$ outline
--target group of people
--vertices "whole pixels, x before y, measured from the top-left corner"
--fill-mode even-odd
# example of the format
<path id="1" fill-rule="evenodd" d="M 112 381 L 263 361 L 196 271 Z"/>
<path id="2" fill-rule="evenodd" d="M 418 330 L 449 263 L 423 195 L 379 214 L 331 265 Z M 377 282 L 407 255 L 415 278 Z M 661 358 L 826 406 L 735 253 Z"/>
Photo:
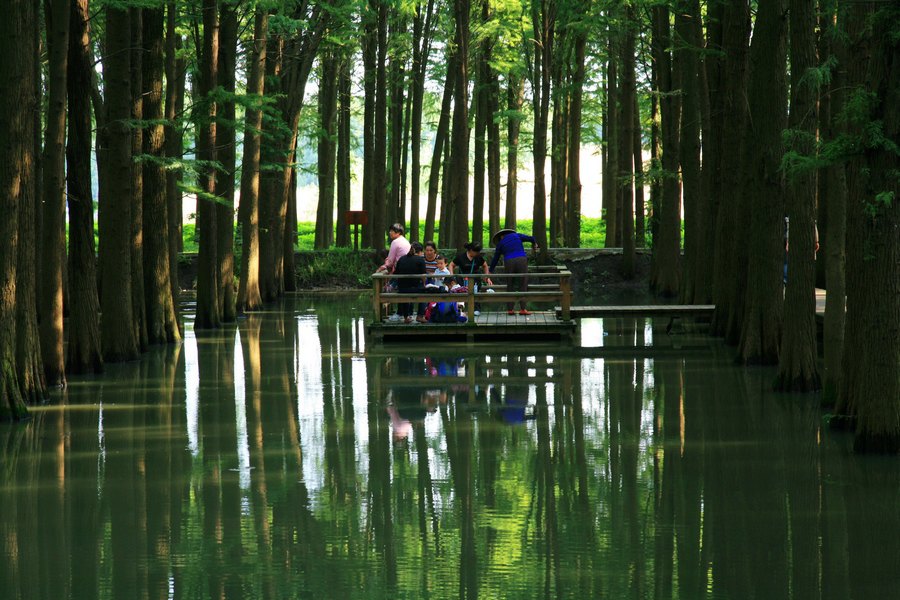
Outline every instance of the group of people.
<path id="1" fill-rule="evenodd" d="M 404 277 L 395 279 L 396 291 L 403 293 L 421 293 L 428 290 L 468 292 L 466 285 L 483 286 L 487 290 L 494 284 L 490 276 L 494 273 L 499 261 L 503 259 L 505 273 L 515 275 L 507 279 L 507 292 L 527 291 L 528 281 L 528 264 L 523 242 L 530 242 L 535 249 L 539 248 L 533 237 L 518 233 L 511 229 L 501 229 L 492 236 L 495 252 L 489 265 L 482 253 L 482 244 L 473 241 L 465 244 L 462 250 L 448 263 L 447 258 L 439 253 L 435 242 L 427 241 L 423 244 L 417 241 L 408 242 L 402 223 L 393 223 L 388 232 L 391 242 L 387 257 L 377 271 L 398 275 L 422 275 L 421 278 Z M 412 303 L 401 303 L 391 320 L 409 323 L 423 323 L 428 321 L 426 303 L 419 303 L 416 316 L 412 314 Z M 518 314 L 526 316 L 531 314 L 526 307 L 526 301 L 521 299 Z M 508 315 L 516 315 L 515 302 L 508 302 L 507 310 Z M 485 274 L 484 278 L 466 278 L 466 275 Z M 480 315 L 479 307 L 475 305 L 473 313 L 476 317 Z"/>

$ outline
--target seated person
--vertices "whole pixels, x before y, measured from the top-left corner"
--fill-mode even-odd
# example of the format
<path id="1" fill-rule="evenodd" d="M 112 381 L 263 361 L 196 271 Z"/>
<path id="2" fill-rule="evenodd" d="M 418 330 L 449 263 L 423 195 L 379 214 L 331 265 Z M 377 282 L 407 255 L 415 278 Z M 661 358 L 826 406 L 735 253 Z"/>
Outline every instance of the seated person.
<path id="1" fill-rule="evenodd" d="M 433 282 L 443 289 L 447 289 L 447 281 L 446 276 L 452 275 L 447 263 L 446 258 L 442 255 L 437 255 L 436 258 L 436 269 L 435 267 Z"/>
<path id="2" fill-rule="evenodd" d="M 422 278 L 398 278 L 398 293 L 421 293 L 424 289 L 426 270 L 423 245 L 418 242 L 412 242 L 409 253 L 398 260 L 394 269 L 394 275 L 422 275 Z M 398 307 L 398 313 L 406 323 L 412 323 L 412 303 L 401 303 Z M 424 310 L 418 317 L 418 322 L 424 322 Z"/>

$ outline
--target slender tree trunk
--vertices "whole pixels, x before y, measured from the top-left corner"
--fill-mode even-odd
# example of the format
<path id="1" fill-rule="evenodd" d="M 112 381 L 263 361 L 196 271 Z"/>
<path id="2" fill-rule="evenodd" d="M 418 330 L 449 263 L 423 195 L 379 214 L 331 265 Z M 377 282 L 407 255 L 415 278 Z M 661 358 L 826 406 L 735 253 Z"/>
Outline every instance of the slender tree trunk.
<path id="1" fill-rule="evenodd" d="M 609 248 L 615 247 L 618 230 L 618 206 L 617 193 L 618 189 L 617 176 L 619 171 L 618 160 L 618 127 L 620 121 L 618 117 L 619 108 L 618 71 L 617 60 L 614 59 L 614 48 L 611 35 L 608 47 L 610 55 L 607 65 L 606 96 L 604 131 L 604 139 L 606 150 L 602 184 L 604 218 L 606 222 L 606 229 L 604 247 Z"/>
<path id="2" fill-rule="evenodd" d="M 701 282 L 699 289 L 701 296 L 695 300 L 700 303 L 711 303 L 713 299 L 713 283 L 719 258 L 716 253 L 716 227 L 722 194 L 721 182 L 722 176 L 720 169 L 722 162 L 721 144 L 722 140 L 720 133 L 724 126 L 722 82 L 723 57 L 718 53 L 722 46 L 724 4 L 716 3 L 707 10 L 705 25 L 707 34 L 705 42 L 707 51 L 701 58 L 699 77 L 700 89 L 701 135 L 701 196 L 707 209 L 703 226 L 704 237 L 700 242 L 706 250 L 706 258 L 703 265 Z"/>
<path id="3" fill-rule="evenodd" d="M 152 344 L 176 342 L 181 339 L 172 293 L 169 239 L 170 235 L 168 214 L 166 174 L 162 165 L 165 148 L 162 93 L 164 66 L 164 17 L 162 9 L 146 9 L 144 13 L 143 44 L 145 54 L 143 74 L 146 93 L 143 99 L 143 113 L 149 122 L 144 139 L 144 153 L 153 159 L 144 162 L 143 187 L 144 239 L 146 240 L 143 257 L 145 262 L 144 267 L 148 342 Z"/>
<path id="4" fill-rule="evenodd" d="M 506 211 L 504 227 L 516 230 L 517 218 L 518 159 L 518 148 L 522 117 L 521 111 L 524 99 L 524 79 L 513 72 L 509 72 L 507 79 L 507 168 L 506 193 Z"/>
<path id="5" fill-rule="evenodd" d="M 133 180 L 131 202 L 131 235 L 132 305 L 135 333 L 139 351 L 144 352 L 148 345 L 147 321 L 145 302 L 143 252 L 143 164 L 140 159 L 134 160 L 143 153 L 143 137 L 144 133 L 143 118 L 143 52 L 142 48 L 143 8 L 131 8 L 131 38 L 130 47 L 131 57 L 130 70 L 132 118 L 134 124 L 131 128 L 132 138 L 132 153 L 133 161 L 131 171 Z"/>
<path id="6" fill-rule="evenodd" d="M 443 199 L 448 203 L 448 214 L 453 223 L 446 224 L 453 227 L 446 239 L 454 246 L 462 248 L 468 237 L 468 220 L 469 214 L 468 191 L 468 140 L 469 136 L 468 113 L 468 92 L 469 78 L 468 74 L 469 26 L 470 4 L 469 0 L 454 0 L 455 40 L 457 56 L 454 65 L 456 72 L 453 98 L 454 102 L 449 173 L 444 173 L 449 181 L 449 197 Z M 445 229 L 443 221 L 440 228 Z"/>
<path id="7" fill-rule="evenodd" d="M 485 40 L 480 46 L 480 55 L 477 59 L 473 104 L 475 113 L 473 173 L 472 241 L 483 245 L 486 164 L 485 160 L 487 121 L 487 109 L 486 87 L 489 68 L 486 62 L 485 50 Z M 486 3 L 481 4 L 486 12 Z M 482 18 L 486 20 L 483 13 Z"/>
<path id="8" fill-rule="evenodd" d="M 533 71 L 534 140 L 533 147 L 535 180 L 534 187 L 533 222 L 533 235 L 542 249 L 548 247 L 546 208 L 547 199 L 545 177 L 545 164 L 547 153 L 547 132 L 551 90 L 550 71 L 552 64 L 556 6 L 552 0 L 544 6 L 533 0 L 531 9 L 535 40 Z"/>
<path id="9" fill-rule="evenodd" d="M 215 329 L 221 325 L 221 312 L 219 302 L 219 273 L 217 268 L 218 242 L 216 211 L 214 198 L 216 191 L 216 172 L 213 166 L 205 166 L 198 177 L 203 195 L 197 197 L 197 231 L 199 238 L 197 265 L 197 294 L 195 329 Z M 203 31 L 198 94 L 196 100 L 200 105 L 197 111 L 197 157 L 209 165 L 216 160 L 216 125 L 217 105 L 210 93 L 218 82 L 219 36 L 218 0 L 202 0 L 202 21 Z"/>
<path id="10" fill-rule="evenodd" d="M 318 98 L 319 127 L 318 152 L 318 189 L 319 193 L 315 233 L 315 249 L 327 249 L 333 242 L 334 225 L 333 221 L 335 182 L 335 141 L 337 104 L 338 58 L 335 54 L 336 50 L 330 49 L 325 51 L 321 64 L 321 75 Z"/>
<path id="11" fill-rule="evenodd" d="M 371 0 L 362 18 L 364 25 L 364 35 L 362 40 L 364 101 L 363 130 L 363 173 L 362 188 L 363 210 L 368 213 L 368 225 L 363 228 L 364 244 L 372 248 L 382 248 L 382 243 L 376 237 L 383 234 L 377 233 L 378 212 L 384 209 L 375 202 L 375 123 L 377 43 L 377 0 Z"/>
<path id="12" fill-rule="evenodd" d="M 564 83 L 562 62 L 567 60 L 569 53 L 561 50 L 552 58 L 552 111 L 550 164 L 551 172 L 549 226 L 549 247 L 564 247 L 564 219 L 566 215 L 568 151 L 568 105 L 569 99 L 568 82 Z M 555 46 L 559 48 L 565 48 L 567 41 L 564 35 L 558 35 Z"/>
<path id="13" fill-rule="evenodd" d="M 703 294 L 699 291 L 705 278 L 703 264 L 707 259 L 707 248 L 704 243 L 705 238 L 706 200 L 702 195 L 701 184 L 701 150 L 700 141 L 701 127 L 699 71 L 701 67 L 699 57 L 702 46 L 702 27 L 699 0 L 688 0 L 675 17 L 675 31 L 684 44 L 676 51 L 675 60 L 680 62 L 682 112 L 679 149 L 683 189 L 684 215 L 684 276 L 681 283 L 681 301 L 687 304 L 699 303 Z"/>
<path id="14" fill-rule="evenodd" d="M 746 89 L 748 72 L 748 44 L 750 33 L 750 8 L 748 0 L 725 3 L 723 18 L 721 86 L 722 114 L 720 144 L 720 200 L 715 231 L 715 269 L 713 285 L 713 298 L 716 308 L 711 327 L 712 334 L 724 337 L 727 343 L 736 345 L 739 340 L 744 304 L 744 283 L 737 274 L 745 272 L 745 266 L 739 259 L 739 254 L 744 255 L 745 236 L 737 234 L 745 232 L 746 224 L 739 224 L 738 218 L 742 186 L 741 171 L 744 128 L 747 117 Z M 735 247 L 735 237 L 741 238 L 742 248 Z"/>
<path id="15" fill-rule="evenodd" d="M 434 0 L 429 0 L 423 16 L 422 9 L 424 5 L 420 2 L 416 6 L 413 40 L 413 59 L 410 84 L 410 94 L 412 98 L 411 129 L 411 139 L 410 228 L 411 233 L 418 235 L 420 220 L 421 136 L 423 112 L 425 75 L 430 52 L 433 30 Z M 426 231 L 426 240 L 432 240 L 428 236 Z M 432 237 L 433 235 L 433 219 L 432 221 Z"/>
<path id="16" fill-rule="evenodd" d="M 680 186 L 678 178 L 678 153 L 680 113 L 680 100 L 673 94 L 678 76 L 673 70 L 670 52 L 671 39 L 668 8 L 661 5 L 653 6 L 653 50 L 658 71 L 658 90 L 661 95 L 660 104 L 661 130 L 661 164 L 663 172 L 661 203 L 659 219 L 659 235 L 654 238 L 653 252 L 654 256 L 650 286 L 658 295 L 671 297 L 678 294 L 681 278 L 681 215 Z"/>
<path id="17" fill-rule="evenodd" d="M 129 11 L 108 7 L 104 64 L 104 80 L 106 87 L 106 137 L 108 144 L 107 169 L 100 171 L 101 176 L 105 173 L 108 180 L 100 183 L 101 195 L 98 214 L 99 237 L 100 303 L 102 315 L 101 340 L 105 362 L 118 362 L 136 359 L 139 353 L 134 327 L 124 325 L 134 323 L 132 308 L 131 262 L 132 258 L 131 230 L 132 188 L 132 143 L 129 122 L 131 117 L 130 56 L 130 18 Z"/>
<path id="18" fill-rule="evenodd" d="M 574 47 L 574 67 L 572 79 L 571 101 L 569 110 L 568 139 L 568 180 L 565 223 L 565 240 L 568 247 L 580 248 L 580 227 L 582 196 L 582 186 L 580 173 L 581 135 L 585 70 L 587 38 L 587 31 L 580 31 L 575 34 Z"/>
<path id="19" fill-rule="evenodd" d="M 66 253 L 65 222 L 65 149 L 66 115 L 66 81 L 69 26 L 69 2 L 65 0 L 45 0 L 45 16 L 47 24 L 48 66 L 48 101 L 44 149 L 43 220 L 41 251 L 42 257 L 42 284 L 39 299 L 41 349 L 46 381 L 52 386 L 65 386 L 65 368 L 63 318 L 63 275 Z"/>
<path id="20" fill-rule="evenodd" d="M 441 179 L 441 168 L 443 152 L 447 146 L 451 112 L 451 106 L 457 70 L 455 66 L 456 55 L 454 51 L 448 59 L 448 67 L 443 90 L 441 110 L 435 135 L 433 152 L 429 176 L 428 195 L 426 209 L 426 221 L 424 233 L 425 240 L 433 240 L 434 236 L 437 207 L 437 200 Z M 446 232 L 442 222 L 441 234 L 443 242 Z M 443 208 L 446 204 L 446 196 L 442 196 L 442 215 Z"/>
<path id="21" fill-rule="evenodd" d="M 221 106 L 220 115 L 221 126 L 216 127 L 216 157 L 222 167 L 216 178 L 216 194 L 218 201 L 215 207 L 217 243 L 218 299 L 220 314 L 223 322 L 234 322 L 236 318 L 236 291 L 234 285 L 234 226 L 235 220 L 234 197 L 236 165 L 235 102 L 238 31 L 238 6 L 224 3 L 220 5 L 221 24 L 218 63 L 218 84 L 226 94 Z"/>
<path id="22" fill-rule="evenodd" d="M 635 70 L 635 16 L 633 4 L 626 5 L 625 24 L 623 29 L 621 93 L 620 97 L 622 109 L 619 121 L 621 125 L 619 171 L 621 182 L 620 192 L 622 199 L 622 229 L 623 249 L 621 270 L 624 279 L 633 279 L 635 272 L 634 207 L 633 193 L 634 115 L 636 91 Z"/>
<path id="23" fill-rule="evenodd" d="M 389 176 L 389 191 L 390 223 L 397 222 L 405 225 L 405 198 L 403 194 L 404 181 L 403 174 L 403 157 L 405 153 L 404 136 L 404 102 L 405 52 L 399 48 L 398 39 L 406 36 L 406 18 L 395 14 L 390 17 L 390 42 L 387 48 L 390 60 L 387 84 L 389 100 L 388 113 L 389 128 L 388 143 L 390 171 Z M 411 236 L 413 232 L 407 232 Z"/>
<path id="24" fill-rule="evenodd" d="M 748 98 L 750 115 L 744 141 L 747 150 L 742 223 L 749 226 L 749 235 L 741 243 L 749 242 L 749 257 L 745 290 L 747 299 L 739 348 L 739 360 L 745 364 L 777 364 L 783 321 L 783 289 L 781 280 L 783 255 L 783 209 L 784 195 L 780 170 L 781 136 L 786 123 L 787 91 L 785 74 L 786 64 L 786 20 L 783 0 L 764 0 L 760 2 L 751 50 L 751 71 Z M 808 252 L 810 261 L 814 253 Z"/>
<path id="25" fill-rule="evenodd" d="M 242 236 L 241 276 L 237 304 L 237 311 L 246 312 L 259 310 L 262 306 L 262 300 L 259 283 L 260 269 L 260 234 L 259 230 L 260 218 L 259 202 L 260 184 L 260 133 L 262 129 L 262 116 L 261 107 L 265 81 L 266 39 L 268 32 L 268 12 L 263 8 L 257 8 L 254 20 L 254 31 L 247 83 L 247 93 L 253 104 L 247 107 L 245 121 L 239 214 Z"/>
<path id="26" fill-rule="evenodd" d="M 374 141 L 373 152 L 374 167 L 373 176 L 374 186 L 372 191 L 375 210 L 369 221 L 373 223 L 373 246 L 376 250 L 384 248 L 387 229 L 392 222 L 393 214 L 388 203 L 386 163 L 387 159 L 387 85 L 386 65 L 387 45 L 387 25 L 388 17 L 387 0 L 377 0 L 377 47 L 375 69 Z"/>
<path id="27" fill-rule="evenodd" d="M 345 51 L 341 57 L 338 72 L 337 96 L 339 104 L 337 118 L 337 156 L 336 161 L 337 183 L 336 191 L 337 211 L 336 246 L 346 247 L 350 246 L 350 228 L 345 219 L 345 213 L 351 209 L 351 170 L 350 151 L 351 129 L 351 65 L 353 56 L 351 51 Z M 414 139 L 412 144 L 417 148 L 418 140 Z M 414 158 L 414 166 L 418 164 Z"/>
<path id="28" fill-rule="evenodd" d="M 492 234 L 501 228 L 500 219 L 501 177 L 501 149 L 499 123 L 497 117 L 499 110 L 499 82 L 497 73 L 491 68 L 488 75 L 487 104 L 487 163 L 488 195 L 488 214 L 489 230 Z"/>
<path id="29" fill-rule="evenodd" d="M 34 187 L 33 157 L 34 113 L 37 108 L 35 104 L 34 53 L 27 51 L 33 45 L 32 37 L 36 18 L 35 3 L 30 0 L 13 0 L 5 5 L 12 17 L 0 20 L 0 50 L 7 59 L 0 62 L 0 81 L 4 81 L 4 91 L 0 96 L 0 131 L 4 132 L 4 143 L 0 145 L 0 218 L 0 420 L 19 419 L 27 414 L 21 389 L 16 361 L 17 331 L 17 280 L 18 260 L 22 245 L 18 236 L 19 220 L 24 217 L 22 207 L 27 198 L 27 187 Z"/>
<path id="30" fill-rule="evenodd" d="M 90 97 L 92 71 L 90 49 L 88 0 L 79 0 L 71 4 L 68 71 L 68 132 L 66 153 L 69 223 L 69 303 L 70 309 L 66 366 L 70 373 L 99 373 L 103 366 L 100 337 L 100 308 L 97 290 L 96 257 L 94 239 L 93 203 L 90 161 L 92 128 Z"/>
<path id="31" fill-rule="evenodd" d="M 186 80 L 186 60 L 176 56 L 178 50 L 182 45 L 182 40 L 176 29 L 178 11 L 174 0 L 167 2 L 166 17 L 166 36 L 165 67 L 166 93 L 164 114 L 166 120 L 165 133 L 165 154 L 169 162 L 179 162 L 183 154 L 183 129 L 176 122 L 183 112 Z M 180 287 L 178 276 L 179 254 L 183 249 L 182 192 L 179 186 L 182 175 L 181 169 L 171 169 L 166 171 L 166 190 L 169 231 L 169 241 L 170 283 L 177 316 L 179 312 L 178 306 Z"/>
<path id="32" fill-rule="evenodd" d="M 790 225 L 790 237 L 788 257 L 788 278 L 784 301 L 784 327 L 781 342 L 778 375 L 775 384 L 776 390 L 801 392 L 817 390 L 822 386 L 817 365 L 818 355 L 816 337 L 815 306 L 815 213 L 816 197 L 815 172 L 805 170 L 787 175 L 788 185 L 786 207 Z M 787 148 L 803 156 L 814 156 L 814 144 L 818 121 L 817 109 L 818 91 L 809 76 L 809 71 L 818 65 L 815 46 L 816 0 L 789 0 L 790 26 L 791 99 L 788 127 L 797 138 Z"/>
<path id="33" fill-rule="evenodd" d="M 276 201 L 278 180 L 281 175 L 274 170 L 285 160 L 278 153 L 273 139 L 279 135 L 275 124 L 264 124 L 264 137 L 268 141 L 261 146 L 261 164 L 268 169 L 260 173 L 259 209 L 260 233 L 260 266 L 259 285 L 263 301 L 271 301 L 278 298 L 275 279 L 275 269 L 276 237 L 274 231 L 274 216 Z M 265 67 L 266 95 L 271 96 L 284 94 L 280 83 L 282 69 L 284 41 L 282 35 L 270 35 L 267 42 Z"/>
<path id="34" fill-rule="evenodd" d="M 642 124 L 640 114 L 640 108 L 637 94 L 635 94 L 633 112 L 634 116 L 633 135 L 633 154 L 634 176 L 634 212 L 635 224 L 634 229 L 635 247 L 645 248 L 645 217 L 646 207 L 644 191 Z"/>
<path id="35" fill-rule="evenodd" d="M 827 290 L 823 331 L 824 360 L 823 365 L 823 400 L 831 406 L 836 402 L 841 385 L 846 309 L 846 274 L 847 186 L 845 165 L 840 163 L 826 167 L 820 175 L 820 204 L 827 204 L 828 226 L 819 232 L 823 239 L 823 250 L 820 254 L 826 265 L 826 286 Z M 823 9 L 825 22 L 821 35 L 827 39 L 825 46 L 833 51 L 839 65 L 825 94 L 820 97 L 820 137 L 825 140 L 832 140 L 840 133 L 847 133 L 844 124 L 838 125 L 836 117 L 844 109 L 847 56 L 847 47 L 834 23 L 836 0 Z M 823 56 L 831 53 L 826 51 Z"/>

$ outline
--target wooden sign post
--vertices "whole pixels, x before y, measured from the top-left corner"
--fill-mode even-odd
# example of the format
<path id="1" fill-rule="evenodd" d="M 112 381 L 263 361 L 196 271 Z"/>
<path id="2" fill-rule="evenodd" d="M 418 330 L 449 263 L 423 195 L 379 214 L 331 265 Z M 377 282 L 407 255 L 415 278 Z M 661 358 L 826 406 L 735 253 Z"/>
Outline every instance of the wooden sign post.
<path id="1" fill-rule="evenodd" d="M 367 211 L 362 210 L 356 211 L 349 210 L 351 211 L 345 211 L 344 216 L 346 224 L 354 226 L 353 236 L 354 234 L 354 251 L 358 252 L 358 246 L 359 226 L 368 224 L 368 216 Z"/>

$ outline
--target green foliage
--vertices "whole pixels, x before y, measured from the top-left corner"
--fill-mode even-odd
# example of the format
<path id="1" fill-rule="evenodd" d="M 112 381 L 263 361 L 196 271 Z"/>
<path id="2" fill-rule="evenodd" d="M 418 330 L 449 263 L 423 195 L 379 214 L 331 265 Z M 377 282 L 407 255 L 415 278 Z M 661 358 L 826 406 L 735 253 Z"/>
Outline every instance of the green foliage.
<path id="1" fill-rule="evenodd" d="M 342 248 L 333 248 L 326 251 L 319 251 L 301 252 L 297 255 L 295 276 L 298 288 L 304 289 L 318 287 L 364 288 L 369 286 L 371 274 L 376 267 L 369 252 L 355 252 L 350 249 Z"/>

